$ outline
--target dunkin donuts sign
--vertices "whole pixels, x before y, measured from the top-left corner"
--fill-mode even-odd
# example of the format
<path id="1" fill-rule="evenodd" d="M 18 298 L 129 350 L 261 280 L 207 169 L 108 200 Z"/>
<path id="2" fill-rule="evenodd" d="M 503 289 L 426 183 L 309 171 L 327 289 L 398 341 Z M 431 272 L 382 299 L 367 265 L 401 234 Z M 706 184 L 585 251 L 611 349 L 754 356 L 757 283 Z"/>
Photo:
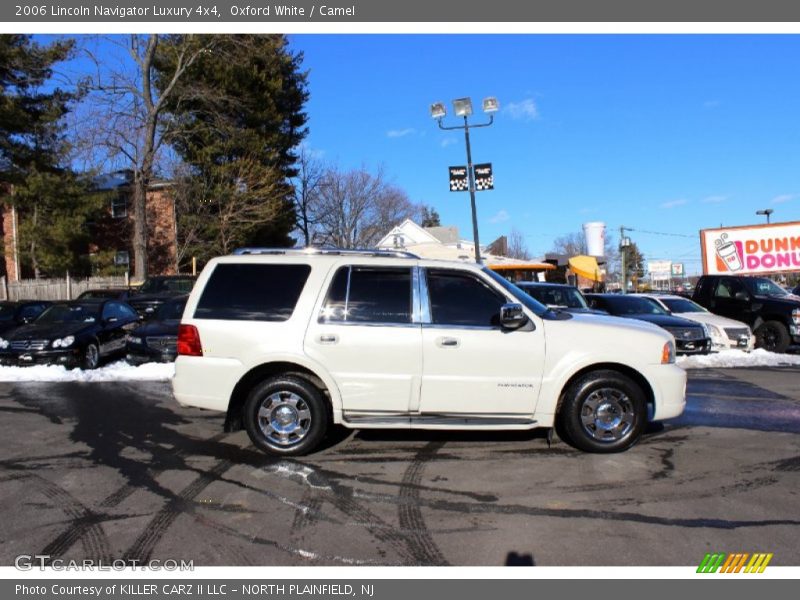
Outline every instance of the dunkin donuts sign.
<path id="1" fill-rule="evenodd" d="M 700 234 L 704 274 L 759 274 L 800 271 L 800 222 L 791 222 L 757 226 L 749 226 L 701 230 Z"/>

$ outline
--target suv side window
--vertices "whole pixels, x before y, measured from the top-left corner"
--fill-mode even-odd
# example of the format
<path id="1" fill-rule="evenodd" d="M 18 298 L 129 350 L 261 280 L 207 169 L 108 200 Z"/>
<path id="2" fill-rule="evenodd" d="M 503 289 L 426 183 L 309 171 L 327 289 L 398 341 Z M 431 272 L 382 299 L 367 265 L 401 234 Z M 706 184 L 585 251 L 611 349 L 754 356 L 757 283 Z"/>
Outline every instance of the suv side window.
<path id="1" fill-rule="evenodd" d="M 464 272 L 444 270 L 431 269 L 427 270 L 427 283 L 430 299 L 432 321 L 434 324 L 489 327 L 499 326 L 499 318 L 500 308 L 506 301 L 505 297 L 475 276 Z"/>
<path id="2" fill-rule="evenodd" d="M 286 321 L 291 317 L 311 270 L 310 265 L 300 264 L 245 264 L 221 263 L 216 266 L 207 283 L 199 300 L 194 315 L 196 319 L 250 320 L 262 321 Z"/>
<path id="3" fill-rule="evenodd" d="M 408 324 L 412 322 L 412 285 L 411 270 L 407 268 L 371 268 L 354 266 L 340 268 L 334 276 L 320 316 L 320 322 Z"/>
<path id="4" fill-rule="evenodd" d="M 745 289 L 741 282 L 734 279 L 726 278 L 718 280 L 719 282 L 714 293 L 714 298 L 734 298 L 737 292 L 745 291 Z"/>

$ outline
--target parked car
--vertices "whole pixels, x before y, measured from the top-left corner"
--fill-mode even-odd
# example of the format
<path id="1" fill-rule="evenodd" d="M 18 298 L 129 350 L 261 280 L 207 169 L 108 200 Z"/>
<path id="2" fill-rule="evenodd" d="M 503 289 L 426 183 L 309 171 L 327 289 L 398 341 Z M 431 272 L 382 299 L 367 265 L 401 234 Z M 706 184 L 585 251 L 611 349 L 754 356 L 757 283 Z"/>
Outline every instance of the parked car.
<path id="1" fill-rule="evenodd" d="M 4 301 L 0 302 L 0 335 L 15 328 L 33 321 L 52 303 L 48 301 L 35 300 L 31 301 Z"/>
<path id="2" fill-rule="evenodd" d="M 800 297 L 800 284 L 793 288 L 792 293 L 794 295 Z"/>
<path id="3" fill-rule="evenodd" d="M 175 360 L 177 353 L 177 341 L 179 325 L 186 303 L 188 296 L 180 296 L 168 300 L 161 305 L 153 318 L 130 332 L 127 338 L 126 353 L 126 359 L 129 363 L 138 364 L 149 362 L 171 362 Z"/>
<path id="4" fill-rule="evenodd" d="M 131 298 L 129 302 L 144 319 L 152 318 L 163 303 L 167 300 L 174 297 L 187 294 L 192 290 L 197 277 L 190 275 L 177 275 L 173 276 L 150 276 Z"/>
<path id="5" fill-rule="evenodd" d="M 526 292 L 541 303 L 551 308 L 564 310 L 573 313 L 584 313 L 609 314 L 604 311 L 590 308 L 583 294 L 576 287 L 565 284 L 542 282 L 517 282 L 515 285 Z"/>
<path id="6" fill-rule="evenodd" d="M 698 282 L 692 300 L 716 314 L 746 323 L 755 334 L 755 347 L 781 353 L 786 351 L 793 344 L 800 344 L 800 299 L 788 293 L 769 278 L 726 275 L 704 275 Z"/>
<path id="7" fill-rule="evenodd" d="M 665 294 L 645 294 L 641 296 L 653 299 L 672 314 L 696 322 L 705 324 L 708 329 L 712 343 L 712 351 L 718 351 L 730 349 L 737 349 L 750 351 L 754 348 L 755 339 L 749 327 L 744 323 L 714 314 L 693 301 L 682 296 Z"/>
<path id="8" fill-rule="evenodd" d="M 497 274 L 480 265 L 420 259 L 408 253 L 391 251 L 295 250 L 249 250 L 250 254 L 215 258 L 207 264 L 189 298 L 179 329 L 173 392 L 179 404 L 226 412 L 226 430 L 245 428 L 254 444 L 263 451 L 284 456 L 308 453 L 320 443 L 331 424 L 354 428 L 517 430 L 558 426 L 565 440 L 586 452 L 624 451 L 639 439 L 650 416 L 656 421 L 680 415 L 685 405 L 686 372 L 674 364 L 674 338 L 663 330 L 641 322 L 610 317 L 552 311 Z"/>
<path id="9" fill-rule="evenodd" d="M 33 323 L 16 328 L 0 338 L 0 364 L 11 365 L 53 364 L 90 369 L 96 368 L 102 359 L 124 354 L 126 333 L 138 323 L 138 315 L 128 304 L 114 300 L 76 300 L 76 301 L 56 303 L 47 308 Z"/>
<path id="10" fill-rule="evenodd" d="M 707 329 L 704 325 L 682 318 L 670 315 L 669 311 L 653 300 L 640 295 L 622 294 L 589 294 L 587 298 L 591 307 L 605 310 L 610 314 L 615 316 L 646 321 L 662 328 L 672 334 L 676 342 L 676 349 L 678 354 L 706 354 L 710 352 L 711 346 L 711 340 Z"/>
<path id="11" fill-rule="evenodd" d="M 86 290 L 77 297 L 78 300 L 91 299 L 113 299 L 127 302 L 134 293 L 128 288 L 105 288 L 103 289 L 98 289 Z"/>

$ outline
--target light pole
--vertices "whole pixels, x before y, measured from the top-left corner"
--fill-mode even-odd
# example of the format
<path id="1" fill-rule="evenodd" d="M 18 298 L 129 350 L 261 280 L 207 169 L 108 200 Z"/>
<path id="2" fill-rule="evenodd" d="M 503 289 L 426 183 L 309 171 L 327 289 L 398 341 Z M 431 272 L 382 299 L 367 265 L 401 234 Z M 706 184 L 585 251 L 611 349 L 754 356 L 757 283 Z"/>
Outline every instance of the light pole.
<path id="1" fill-rule="evenodd" d="M 490 97 L 483 100 L 483 111 L 489 115 L 489 121 L 485 123 L 469 125 L 468 118 L 473 113 L 471 98 L 467 97 L 453 100 L 454 115 L 463 117 L 464 125 L 460 126 L 444 126 L 442 120 L 446 115 L 446 109 L 444 103 L 438 102 L 431 105 L 430 110 L 431 116 L 436 119 L 440 130 L 452 130 L 463 129 L 465 133 L 467 160 L 468 182 L 471 204 L 474 247 L 475 245 L 475 259 L 478 264 L 482 262 L 480 251 L 475 194 L 475 179 L 473 169 L 469 131 L 470 127 L 487 127 L 493 124 L 493 113 L 499 109 L 499 104 L 496 98 Z"/>
<path id="2" fill-rule="evenodd" d="M 622 290 L 622 294 L 627 294 L 627 279 L 626 256 L 628 249 L 631 245 L 631 239 L 625 236 L 625 231 L 631 231 L 633 229 L 622 226 L 620 228 L 620 240 L 619 247 L 621 260 Z"/>
<path id="3" fill-rule="evenodd" d="M 768 225 L 770 222 L 770 215 L 775 211 L 772 209 L 763 209 L 765 210 L 760 210 L 756 211 L 756 215 L 766 216 L 766 221 Z"/>

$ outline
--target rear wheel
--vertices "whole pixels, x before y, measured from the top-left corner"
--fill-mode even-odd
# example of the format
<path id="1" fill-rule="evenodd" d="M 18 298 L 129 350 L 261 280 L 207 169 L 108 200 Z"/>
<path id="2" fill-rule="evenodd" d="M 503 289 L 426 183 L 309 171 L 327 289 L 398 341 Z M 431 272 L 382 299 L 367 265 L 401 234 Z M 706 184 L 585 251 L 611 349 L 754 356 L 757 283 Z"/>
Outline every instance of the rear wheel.
<path id="1" fill-rule="evenodd" d="M 566 436 L 569 443 L 579 449 L 590 452 L 607 453 L 624 451 L 637 442 L 645 427 L 647 419 L 647 407 L 644 392 L 638 384 L 628 377 L 618 372 L 609 370 L 599 370 L 585 374 L 570 385 L 565 392 L 559 415 L 560 428 Z"/>
<path id="2" fill-rule="evenodd" d="M 244 417 L 245 427 L 252 442 L 260 449 L 268 453 L 283 455 L 301 455 L 312 451 L 322 440 L 328 428 L 328 413 L 322 394 L 313 384 L 301 378 L 290 376 L 279 376 L 267 380 L 259 384 L 250 392 L 244 407 Z"/>
<path id="3" fill-rule="evenodd" d="M 786 327 L 781 322 L 772 320 L 765 322 L 756 329 L 755 334 L 756 339 L 755 344 L 755 348 L 762 348 L 770 352 L 783 353 L 786 351 L 791 341 L 789 333 Z"/>

